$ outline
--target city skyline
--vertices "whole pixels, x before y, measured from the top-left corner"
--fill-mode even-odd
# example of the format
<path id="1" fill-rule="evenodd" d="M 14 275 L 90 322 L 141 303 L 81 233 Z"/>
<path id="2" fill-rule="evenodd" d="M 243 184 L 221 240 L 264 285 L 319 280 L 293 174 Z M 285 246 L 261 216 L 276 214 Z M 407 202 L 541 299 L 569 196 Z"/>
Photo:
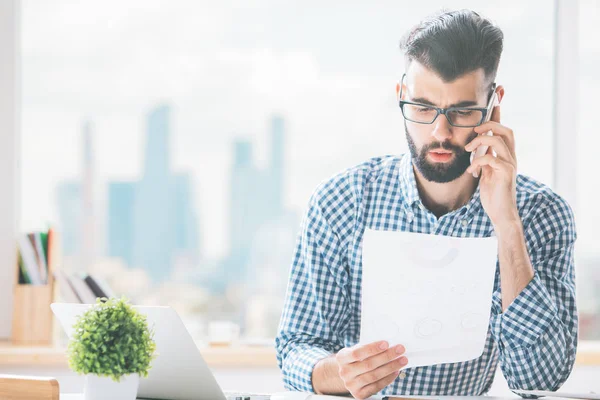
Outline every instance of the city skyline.
<path id="1" fill-rule="evenodd" d="M 143 159 L 143 175 L 136 181 L 106 181 L 107 191 L 106 230 L 103 234 L 107 244 L 105 251 L 97 256 L 121 258 L 128 267 L 142 267 L 155 283 L 170 278 L 174 270 L 201 268 L 201 243 L 202 221 L 198 221 L 192 197 L 196 191 L 191 184 L 193 178 L 189 172 L 172 173 L 170 147 L 171 125 L 169 104 L 152 107 L 146 117 L 146 149 Z M 267 166 L 263 169 L 257 166 L 253 150 L 254 144 L 244 139 L 237 139 L 232 142 L 233 161 L 229 186 L 229 241 L 227 254 L 216 262 L 218 266 L 212 275 L 202 274 L 201 282 L 215 291 L 224 291 L 230 281 L 242 281 L 248 277 L 248 266 L 258 259 L 253 247 L 258 245 L 256 238 L 259 234 L 268 235 L 268 229 L 283 232 L 293 242 L 299 222 L 297 214 L 284 206 L 285 138 L 285 121 L 282 115 L 273 114 L 270 119 L 268 138 L 270 150 Z M 85 270 L 94 260 L 89 257 L 90 249 L 85 246 L 99 230 L 99 226 L 89 227 L 95 216 L 90 212 L 97 208 L 98 199 L 93 196 L 96 191 L 93 169 L 93 140 L 90 120 L 83 124 L 83 164 L 81 181 L 64 181 L 57 185 L 57 205 L 60 217 L 59 229 L 63 234 L 64 254 L 80 261 L 79 270 Z M 277 258 L 282 270 L 287 268 L 292 256 L 292 246 L 288 244 L 289 255 Z"/>

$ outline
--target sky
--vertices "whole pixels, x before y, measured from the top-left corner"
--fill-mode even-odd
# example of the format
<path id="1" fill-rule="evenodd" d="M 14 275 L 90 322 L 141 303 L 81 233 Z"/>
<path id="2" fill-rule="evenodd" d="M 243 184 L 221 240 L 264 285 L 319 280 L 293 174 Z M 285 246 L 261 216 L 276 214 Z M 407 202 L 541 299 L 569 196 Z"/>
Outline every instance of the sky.
<path id="1" fill-rule="evenodd" d="M 139 0 L 90 2 L 23 0 L 22 15 L 22 229 L 35 229 L 57 220 L 55 186 L 61 181 L 81 176 L 82 126 L 88 118 L 93 123 L 99 209 L 105 208 L 106 182 L 140 178 L 146 114 L 157 104 L 168 103 L 173 107 L 171 150 L 174 170 L 191 172 L 194 176 L 195 200 L 200 220 L 205 256 L 217 258 L 227 252 L 228 180 L 234 138 L 252 139 L 259 165 L 265 163 L 269 117 L 278 112 L 286 118 L 287 138 L 286 204 L 302 214 L 312 191 L 320 182 L 342 170 L 374 156 L 407 152 L 401 115 L 393 90 L 404 69 L 398 45 L 400 37 L 417 21 L 451 2 L 421 1 L 409 7 L 403 1 L 223 1 Z M 505 47 L 497 81 L 506 87 L 502 122 L 515 131 L 520 172 L 552 185 L 552 80 L 554 12 L 547 1 L 509 1 L 498 5 L 476 1 L 452 1 L 452 8 L 471 7 L 498 23 L 505 33 Z M 600 222 L 600 210 L 594 205 L 599 193 L 596 185 L 587 184 L 595 178 L 592 147 L 600 145 L 593 118 L 600 82 L 592 73 L 600 60 L 597 28 L 600 24 L 598 1 L 581 1 L 581 36 L 582 62 L 580 140 L 582 155 L 577 161 L 581 179 L 577 215 L 583 250 L 598 242 L 595 228 Z"/>

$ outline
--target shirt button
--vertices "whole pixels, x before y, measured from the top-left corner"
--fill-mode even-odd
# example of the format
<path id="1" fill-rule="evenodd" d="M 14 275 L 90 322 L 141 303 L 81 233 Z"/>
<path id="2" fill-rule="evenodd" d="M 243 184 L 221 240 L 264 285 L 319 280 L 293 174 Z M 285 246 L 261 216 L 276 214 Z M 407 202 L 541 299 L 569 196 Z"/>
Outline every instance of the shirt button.
<path id="1" fill-rule="evenodd" d="M 410 211 L 407 215 L 408 221 L 411 222 L 412 222 L 413 218 L 414 218 L 414 214 L 411 212 Z"/>
<path id="2" fill-rule="evenodd" d="M 406 377 L 406 373 L 403 371 L 402 370 L 399 374 L 399 378 L 402 379 L 404 379 Z"/>
<path id="3" fill-rule="evenodd" d="M 466 219 L 462 219 L 464 220 L 461 220 L 461 223 L 463 227 L 466 227 L 468 225 L 468 221 Z"/>

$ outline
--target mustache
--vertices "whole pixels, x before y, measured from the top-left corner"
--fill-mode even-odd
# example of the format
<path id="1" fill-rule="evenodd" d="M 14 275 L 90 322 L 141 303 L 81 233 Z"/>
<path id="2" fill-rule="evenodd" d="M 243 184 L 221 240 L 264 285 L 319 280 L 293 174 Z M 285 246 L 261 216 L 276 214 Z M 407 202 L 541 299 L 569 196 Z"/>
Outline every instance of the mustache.
<path id="1" fill-rule="evenodd" d="M 434 143 L 427 145 L 423 146 L 422 152 L 427 152 L 439 149 L 457 152 L 461 150 L 461 147 L 447 142 L 443 142 L 445 143 Z"/>

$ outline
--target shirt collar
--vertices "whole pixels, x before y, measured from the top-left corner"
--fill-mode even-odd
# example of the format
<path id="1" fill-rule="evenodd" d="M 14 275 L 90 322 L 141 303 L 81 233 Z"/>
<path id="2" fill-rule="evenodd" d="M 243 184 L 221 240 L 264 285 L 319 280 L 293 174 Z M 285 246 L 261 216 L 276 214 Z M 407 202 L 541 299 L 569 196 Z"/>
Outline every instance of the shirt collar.
<path id="1" fill-rule="evenodd" d="M 416 204 L 418 205 L 422 204 L 418 191 L 412 160 L 410 153 L 405 153 L 400 161 L 399 170 L 400 168 L 400 185 L 402 194 L 406 205 L 410 208 Z M 480 197 L 480 188 L 478 183 L 476 190 L 467 204 L 461 208 L 465 209 L 467 213 L 471 214 L 477 210 L 481 206 Z"/>

